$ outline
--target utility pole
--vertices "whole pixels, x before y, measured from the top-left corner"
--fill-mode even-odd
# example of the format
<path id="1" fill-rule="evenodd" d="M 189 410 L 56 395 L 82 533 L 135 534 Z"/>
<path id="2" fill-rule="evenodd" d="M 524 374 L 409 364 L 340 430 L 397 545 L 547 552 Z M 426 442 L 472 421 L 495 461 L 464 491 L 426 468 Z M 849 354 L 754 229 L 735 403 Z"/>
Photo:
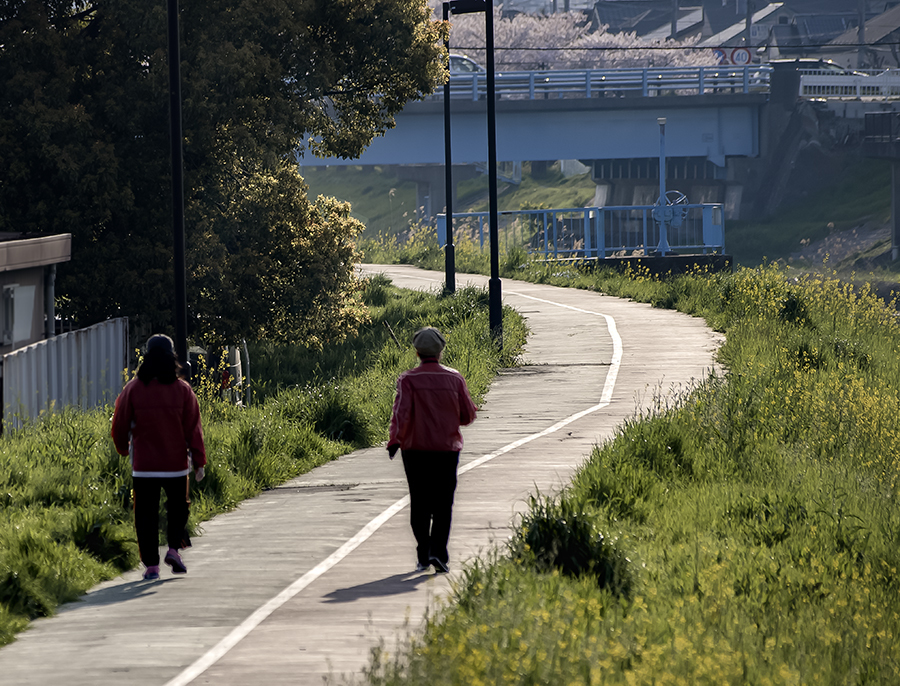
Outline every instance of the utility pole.
<path id="1" fill-rule="evenodd" d="M 857 69 L 861 69 L 867 67 L 867 57 L 865 32 L 866 16 L 866 0 L 858 0 L 858 48 Z"/>
<path id="2" fill-rule="evenodd" d="M 677 37 L 677 29 L 678 11 L 679 7 L 678 4 L 678 0 L 673 0 L 672 5 L 671 33 L 671 39 L 676 41 Z"/>
<path id="3" fill-rule="evenodd" d="M 751 33 L 752 19 L 754 4 L 754 0 L 747 0 L 746 21 L 746 41 L 745 45 L 749 48 L 751 45 Z"/>
<path id="4" fill-rule="evenodd" d="M 174 249 L 173 256 L 175 295 L 175 344 L 176 352 L 190 381 L 191 372 L 187 348 L 186 268 L 185 263 L 185 233 L 184 218 L 182 109 L 180 63 L 179 16 L 179 0 L 168 0 L 167 7 L 168 64 L 169 70 L 170 120 L 171 171 L 172 175 L 172 206 Z"/>
<path id="5" fill-rule="evenodd" d="M 445 293 L 455 293 L 455 250 L 453 242 L 453 195 L 450 114 L 450 103 L 451 91 L 449 77 L 444 86 L 443 110 L 444 116 L 445 157 L 445 184 L 446 204 L 445 208 L 446 226 L 445 269 Z M 450 12 L 450 2 L 443 2 L 443 20 L 448 23 Z M 450 46 L 448 33 L 445 45 L 449 58 Z"/>

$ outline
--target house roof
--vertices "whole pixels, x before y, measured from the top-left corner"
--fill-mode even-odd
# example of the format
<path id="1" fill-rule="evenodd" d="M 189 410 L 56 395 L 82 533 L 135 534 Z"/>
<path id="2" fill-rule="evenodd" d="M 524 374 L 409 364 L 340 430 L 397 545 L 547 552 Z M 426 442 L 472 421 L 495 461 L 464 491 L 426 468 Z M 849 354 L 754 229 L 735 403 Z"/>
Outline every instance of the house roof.
<path id="1" fill-rule="evenodd" d="M 60 234 L 47 236 L 29 237 L 25 234 L 14 234 L 6 233 L 0 235 L 0 272 L 10 271 L 54 264 L 69 261 L 71 257 L 71 234 Z"/>
<path id="2" fill-rule="evenodd" d="M 746 22 L 743 20 L 733 24 L 724 30 L 708 38 L 700 43 L 698 47 L 715 47 L 725 45 L 739 37 L 746 29 Z M 764 20 L 772 14 L 782 8 L 783 2 L 770 3 L 765 7 L 755 12 L 752 16 L 752 23 L 758 23 Z"/>
<path id="3" fill-rule="evenodd" d="M 855 16 L 846 14 L 842 15 L 836 14 L 813 14 L 809 15 L 797 15 L 794 19 L 801 41 L 807 44 L 816 45 L 827 43 L 851 29 L 855 32 L 857 21 Z"/>
<path id="4" fill-rule="evenodd" d="M 900 4 L 867 21 L 865 25 L 865 38 L 867 43 L 876 43 L 884 39 L 892 33 L 900 28 Z M 858 41 L 858 31 L 856 27 L 846 31 L 831 41 L 829 45 L 856 45 Z"/>
<path id="5" fill-rule="evenodd" d="M 666 27 L 667 34 L 661 38 L 666 39 L 670 34 L 673 4 L 671 0 L 599 0 L 595 3 L 592 13 L 594 24 L 607 25 L 611 33 L 634 32 L 642 37 L 659 31 Z M 684 26 L 684 30 L 702 22 L 703 12 L 699 5 L 702 0 L 679 0 L 679 13 L 678 24 L 680 28 L 683 22 L 689 22 Z M 696 5 L 688 8 L 687 4 Z"/>
<path id="6" fill-rule="evenodd" d="M 677 20 L 676 27 L 676 36 L 702 24 L 704 16 L 702 7 L 695 7 L 681 12 Z M 656 29 L 647 33 L 643 37 L 649 40 L 662 42 L 671 37 L 671 21 L 663 24 Z"/>

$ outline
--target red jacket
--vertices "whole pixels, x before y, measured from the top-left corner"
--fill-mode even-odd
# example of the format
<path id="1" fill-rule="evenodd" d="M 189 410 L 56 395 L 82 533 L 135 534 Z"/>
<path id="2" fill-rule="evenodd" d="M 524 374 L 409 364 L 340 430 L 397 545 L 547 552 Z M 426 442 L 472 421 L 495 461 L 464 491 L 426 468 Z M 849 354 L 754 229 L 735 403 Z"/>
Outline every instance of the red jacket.
<path id="1" fill-rule="evenodd" d="M 170 384 L 163 384 L 154 379 L 148 385 L 136 378 L 128 383 L 118 397 L 112 422 L 111 434 L 119 454 L 131 456 L 134 477 L 170 477 L 186 475 L 190 471 L 189 456 L 194 468 L 206 465 L 206 457 L 198 401 L 189 384 L 180 378 Z"/>
<path id="2" fill-rule="evenodd" d="M 469 424 L 475 420 L 477 409 L 470 397 L 465 380 L 458 371 L 439 364 L 436 358 L 425 358 L 419 366 L 402 374 L 398 380 L 390 428 L 389 445 L 399 444 L 404 450 L 459 451 L 464 446 L 460 426 Z"/>

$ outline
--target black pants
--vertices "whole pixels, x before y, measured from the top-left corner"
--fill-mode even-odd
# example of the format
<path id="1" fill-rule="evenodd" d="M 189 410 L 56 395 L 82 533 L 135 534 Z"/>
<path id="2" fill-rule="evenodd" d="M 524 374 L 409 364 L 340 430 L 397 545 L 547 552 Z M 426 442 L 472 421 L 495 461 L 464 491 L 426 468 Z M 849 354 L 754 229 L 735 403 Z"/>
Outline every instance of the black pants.
<path id="1" fill-rule="evenodd" d="M 135 525 L 141 560 L 147 567 L 159 565 L 159 507 L 160 491 L 164 490 L 166 494 L 167 543 L 169 547 L 177 549 L 181 548 L 189 513 L 188 476 L 159 478 L 133 477 Z"/>
<path id="2" fill-rule="evenodd" d="M 457 483 L 458 451 L 429 451 L 403 450 L 402 457 L 410 493 L 410 521 L 417 544 L 417 556 L 420 563 L 428 565 L 430 558 L 436 558 L 446 564 L 449 560 L 447 545 L 450 532 L 454 494 Z"/>

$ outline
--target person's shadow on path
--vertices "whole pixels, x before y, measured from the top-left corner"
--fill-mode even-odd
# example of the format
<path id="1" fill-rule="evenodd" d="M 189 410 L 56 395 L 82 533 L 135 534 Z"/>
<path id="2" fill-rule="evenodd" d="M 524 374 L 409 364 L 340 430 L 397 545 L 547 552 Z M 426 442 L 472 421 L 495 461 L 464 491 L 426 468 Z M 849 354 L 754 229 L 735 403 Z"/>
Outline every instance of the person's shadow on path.
<path id="1" fill-rule="evenodd" d="M 138 580 L 113 585 L 103 589 L 90 592 L 72 601 L 59 606 L 55 613 L 60 614 L 87 606 L 102 606 L 131 601 L 152 595 L 158 590 L 161 585 L 171 583 L 177 583 L 180 579 L 176 577 L 152 581 Z"/>
<path id="2" fill-rule="evenodd" d="M 421 573 L 414 576 L 414 572 L 395 575 L 363 584 L 335 590 L 323 596 L 328 603 L 346 603 L 369 597 L 378 597 L 396 595 L 413 592 L 422 583 L 430 579 L 434 575 Z"/>

